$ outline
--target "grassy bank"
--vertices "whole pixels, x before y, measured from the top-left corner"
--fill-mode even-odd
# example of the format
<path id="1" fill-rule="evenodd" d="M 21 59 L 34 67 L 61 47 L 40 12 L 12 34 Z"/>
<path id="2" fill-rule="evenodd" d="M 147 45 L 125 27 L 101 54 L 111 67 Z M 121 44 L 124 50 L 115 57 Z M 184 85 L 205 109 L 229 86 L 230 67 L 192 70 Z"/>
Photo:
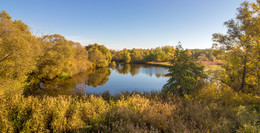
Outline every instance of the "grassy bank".
<path id="1" fill-rule="evenodd" d="M 153 62 L 148 62 L 145 64 L 156 66 L 169 67 L 171 65 L 170 62 L 161 62 L 151 61 Z M 221 65 L 222 62 L 219 60 L 215 61 L 201 61 L 201 63 L 205 66 L 217 66 Z"/>
<path id="2" fill-rule="evenodd" d="M 178 97 L 171 94 L 165 94 L 159 93 L 140 95 L 142 94 L 129 94 L 121 95 L 119 99 L 114 99 L 108 95 L 102 95 L 105 97 L 93 96 L 85 96 L 77 97 L 67 96 L 51 97 L 47 96 L 43 97 L 35 97 L 31 96 L 27 97 L 18 94 L 10 96 L 5 95 L 0 97 L 0 132 L 209 132 L 259 132 L 259 114 L 260 100 L 259 96 L 255 96 L 248 94 L 234 92 L 227 88 L 219 90 L 211 86 L 201 90 L 193 96 Z"/>
<path id="3" fill-rule="evenodd" d="M 153 61 L 151 62 L 147 62 L 148 65 L 158 66 L 165 67 L 169 67 L 171 64 L 168 62 L 159 62 Z"/>

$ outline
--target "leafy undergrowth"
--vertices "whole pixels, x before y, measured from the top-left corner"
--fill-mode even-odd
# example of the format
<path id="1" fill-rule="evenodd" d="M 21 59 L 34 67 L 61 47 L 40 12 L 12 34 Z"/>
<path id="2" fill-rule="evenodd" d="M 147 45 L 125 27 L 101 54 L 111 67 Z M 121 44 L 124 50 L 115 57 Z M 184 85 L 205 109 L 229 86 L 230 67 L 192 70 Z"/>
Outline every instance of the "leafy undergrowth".
<path id="1" fill-rule="evenodd" d="M 259 116 L 260 100 L 259 96 L 241 93 L 237 93 L 228 88 L 222 89 L 217 89 L 214 87 L 209 86 L 201 90 L 192 96 L 179 97 L 171 94 L 154 93 L 148 94 L 122 94 L 119 99 L 114 99 L 108 95 L 98 96 L 80 96 L 76 97 L 68 96 L 51 97 L 45 96 L 44 97 L 30 96 L 26 97 L 18 94 L 11 96 L 0 96 L 0 132 L 259 132 Z"/>

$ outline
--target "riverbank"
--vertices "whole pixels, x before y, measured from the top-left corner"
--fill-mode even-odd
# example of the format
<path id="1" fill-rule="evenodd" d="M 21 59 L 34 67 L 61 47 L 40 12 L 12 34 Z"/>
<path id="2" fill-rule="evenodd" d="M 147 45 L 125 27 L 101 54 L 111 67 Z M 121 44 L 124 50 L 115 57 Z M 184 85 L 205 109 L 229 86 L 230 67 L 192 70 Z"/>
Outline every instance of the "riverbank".
<path id="1" fill-rule="evenodd" d="M 170 62 L 164 62 L 150 61 L 152 62 L 143 63 L 149 65 L 164 67 L 168 67 L 171 66 Z M 205 66 L 210 66 L 208 67 L 213 66 L 219 66 L 223 63 L 222 62 L 221 60 L 216 60 L 218 61 L 201 61 L 201 63 Z"/>
<path id="2" fill-rule="evenodd" d="M 134 64 L 147 65 L 154 66 L 165 67 L 169 67 L 170 65 L 170 63 L 168 62 L 157 62 L 154 61 L 150 62 L 146 62 L 132 63 L 127 63 L 130 64 Z M 116 64 L 124 64 L 126 63 L 120 62 L 116 62 Z"/>
<path id="3" fill-rule="evenodd" d="M 154 66 L 167 67 L 169 67 L 171 65 L 170 62 L 159 62 L 153 61 L 151 62 L 147 62 L 146 64 Z"/>

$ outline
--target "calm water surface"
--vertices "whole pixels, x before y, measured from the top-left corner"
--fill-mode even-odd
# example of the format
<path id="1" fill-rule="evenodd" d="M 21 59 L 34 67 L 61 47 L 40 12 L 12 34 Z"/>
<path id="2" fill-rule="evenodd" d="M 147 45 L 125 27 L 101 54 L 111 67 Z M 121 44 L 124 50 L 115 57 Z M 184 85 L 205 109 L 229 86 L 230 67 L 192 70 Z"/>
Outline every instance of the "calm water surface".
<path id="1" fill-rule="evenodd" d="M 81 73 L 76 75 L 71 78 L 67 79 L 58 79 L 44 83 L 42 83 L 33 89 L 31 88 L 27 90 L 27 93 L 34 94 L 55 95 L 78 94 L 100 94 L 104 92 L 104 91 L 108 91 L 112 94 L 116 94 L 127 91 L 129 92 L 136 91 L 144 92 L 156 91 L 160 91 L 161 89 L 168 79 L 168 77 L 163 76 L 168 72 L 168 68 L 145 65 L 133 64 L 120 64 L 113 68 L 104 68 L 92 69 L 87 72 Z"/>

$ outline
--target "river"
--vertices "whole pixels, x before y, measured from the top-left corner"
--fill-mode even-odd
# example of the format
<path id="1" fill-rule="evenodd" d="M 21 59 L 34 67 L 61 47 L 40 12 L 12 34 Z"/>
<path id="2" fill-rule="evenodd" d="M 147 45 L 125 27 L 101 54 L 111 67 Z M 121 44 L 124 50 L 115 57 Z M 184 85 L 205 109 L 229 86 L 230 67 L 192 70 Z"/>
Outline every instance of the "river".
<path id="1" fill-rule="evenodd" d="M 43 83 L 39 84 L 39 85 L 32 88 L 27 89 L 26 92 L 27 94 L 40 95 L 49 95 L 53 96 L 62 95 L 87 94 L 100 94 L 106 91 L 108 91 L 113 95 L 128 91 L 129 92 L 135 91 L 140 92 L 160 91 L 165 83 L 166 83 L 168 79 L 165 75 L 168 71 L 168 69 L 163 67 L 153 66 L 149 65 L 131 64 L 120 64 L 115 67 L 107 68 L 101 68 L 91 69 L 86 72 L 77 74 L 70 78 L 66 79 L 57 79 Z"/>

